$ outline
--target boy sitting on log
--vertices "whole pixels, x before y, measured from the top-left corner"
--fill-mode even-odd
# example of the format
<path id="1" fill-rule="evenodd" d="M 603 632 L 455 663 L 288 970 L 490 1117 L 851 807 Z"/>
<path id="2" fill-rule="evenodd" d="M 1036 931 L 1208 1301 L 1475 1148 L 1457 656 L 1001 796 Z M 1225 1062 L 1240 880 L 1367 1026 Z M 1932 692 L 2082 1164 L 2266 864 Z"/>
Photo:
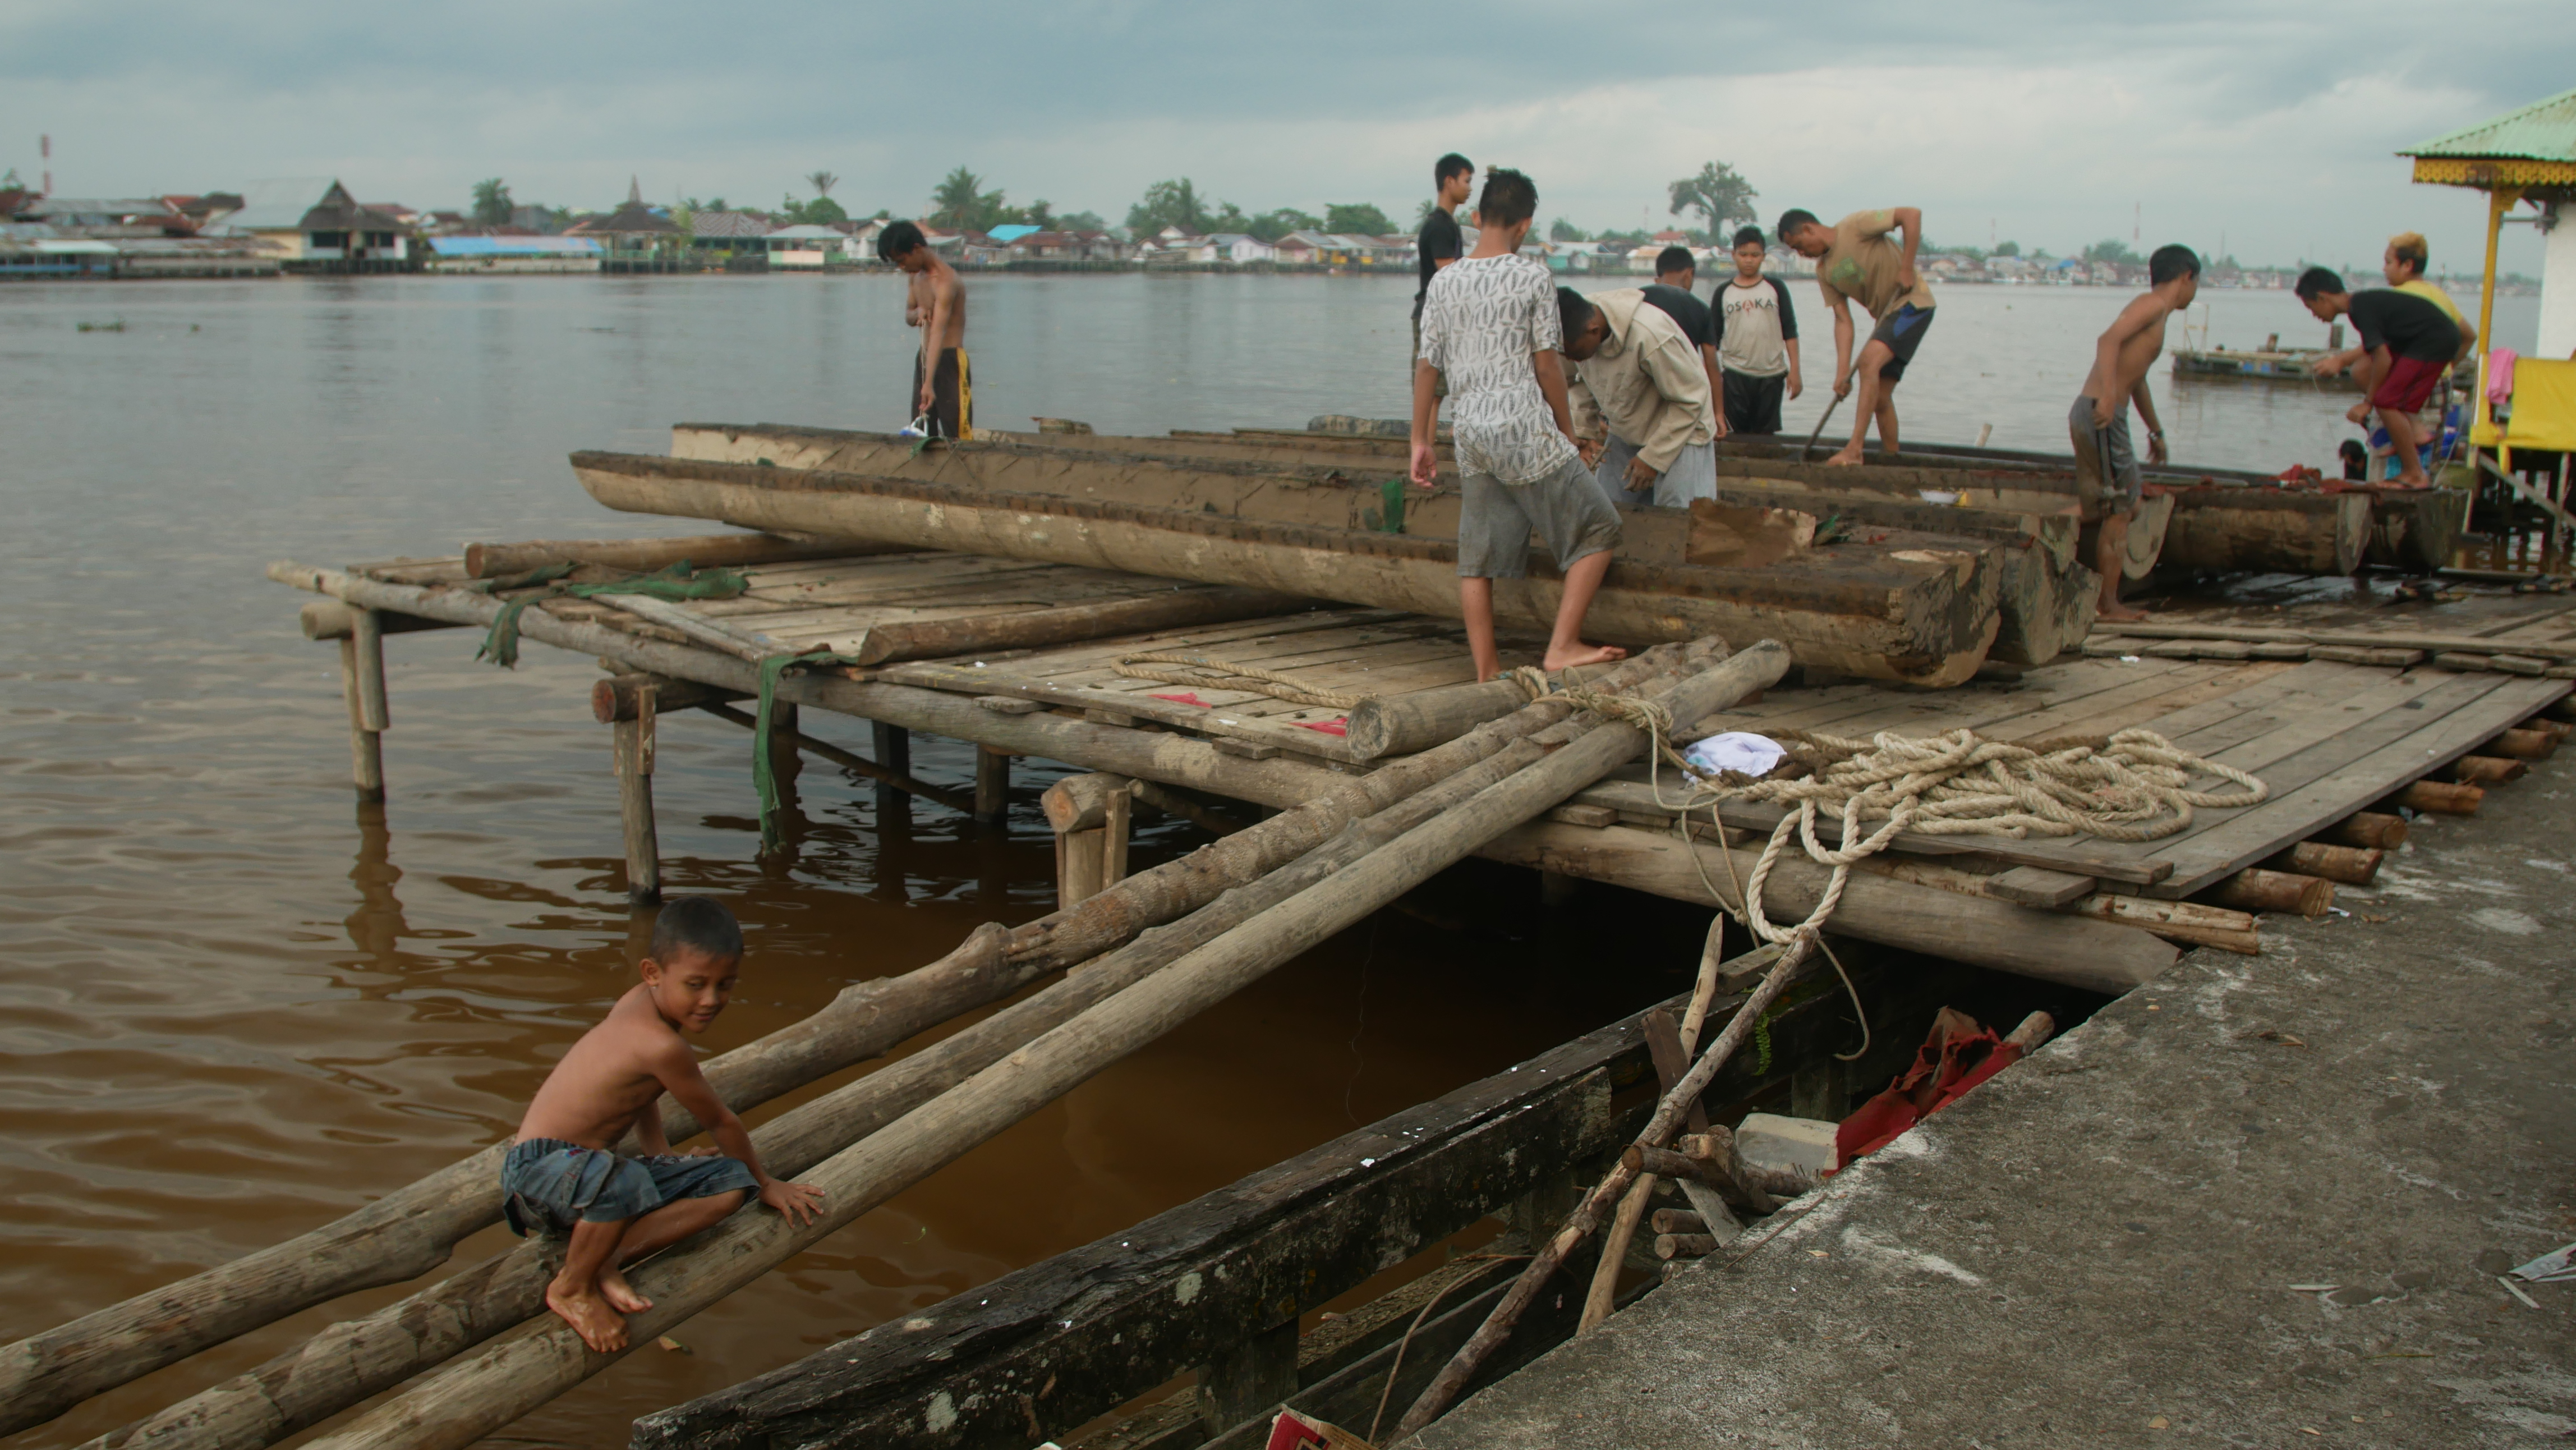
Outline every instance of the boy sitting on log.
<path id="1" fill-rule="evenodd" d="M 652 1307 L 623 1278 L 620 1268 L 720 1222 L 752 1196 L 800 1223 L 811 1222 L 823 1197 L 818 1189 L 772 1178 L 763 1170 L 743 1125 L 707 1085 L 681 1032 L 702 1033 L 728 1004 L 744 949 L 739 925 L 724 907 L 705 897 L 682 897 L 667 903 L 655 924 L 641 978 L 556 1066 L 531 1103 L 500 1173 L 509 1224 L 523 1237 L 535 1226 L 570 1233 L 564 1264 L 546 1289 L 545 1301 L 595 1352 L 615 1352 L 628 1342 L 624 1315 Z M 656 1101 L 665 1090 L 708 1129 L 718 1146 L 679 1156 L 669 1151 Z M 622 1157 L 612 1147 L 631 1126 L 646 1157 Z"/>
<path id="2" fill-rule="evenodd" d="M 1563 591 L 1543 663 L 1549 671 L 1625 658 L 1624 649 L 1587 643 L 1580 637 L 1584 616 L 1610 565 L 1622 526 L 1572 438 L 1566 378 L 1560 358 L 1564 342 L 1554 286 L 1544 265 L 1518 253 L 1536 212 L 1536 188 L 1524 174 L 1501 167 L 1489 172 L 1478 205 L 1479 241 L 1471 253 L 1434 273 L 1425 292 L 1411 429 L 1411 478 L 1420 487 L 1434 486 L 1437 388 L 1445 377 L 1453 411 L 1455 455 L 1462 480 L 1457 564 L 1461 604 L 1478 680 L 1493 680 L 1501 671 L 1493 624 L 1492 580 L 1524 578 L 1531 531 L 1539 532 L 1564 574 Z"/>

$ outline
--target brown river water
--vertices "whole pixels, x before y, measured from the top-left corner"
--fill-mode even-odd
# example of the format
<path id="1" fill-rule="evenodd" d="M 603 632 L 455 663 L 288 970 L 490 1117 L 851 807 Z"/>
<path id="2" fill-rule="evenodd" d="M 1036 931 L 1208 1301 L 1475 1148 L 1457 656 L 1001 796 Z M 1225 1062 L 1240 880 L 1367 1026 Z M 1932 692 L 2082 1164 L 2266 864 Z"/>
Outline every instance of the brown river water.
<path id="1" fill-rule="evenodd" d="M 641 927 L 624 907 L 606 734 L 587 714 L 590 661 L 532 647 L 514 673 L 476 664 L 463 630 L 393 638 L 387 804 L 353 804 L 333 651 L 296 633 L 298 596 L 259 577 L 273 557 L 323 564 L 452 550 L 461 540 L 668 533 L 590 505 L 562 461 L 579 446 L 660 452 L 676 419 L 895 426 L 911 342 L 892 280 L 704 277 L 14 285 L 0 293 L 0 469 L 8 631 L 0 646 L 0 1113 L 0 1340 L 12 1340 L 326 1221 L 506 1134 L 549 1065 L 629 981 Z M 1681 989 L 1707 912 L 1597 890 L 1545 911 L 1523 875 L 1472 866 L 1434 883 L 1415 912 L 1384 912 L 1140 1054 L 678 1331 L 685 1354 L 647 1348 L 495 1442 L 620 1446 L 632 1416 L 713 1389 L 1137 1220 Z M 668 889 L 717 894 L 742 916 L 751 944 L 740 997 L 707 1038 L 714 1051 L 753 1039 L 820 1005 L 842 986 L 935 959 L 981 920 L 1024 921 L 1052 904 L 1050 839 L 1033 797 L 1053 768 L 1024 763 L 1009 823 L 987 830 L 928 804 L 881 823 L 865 785 L 810 762 L 799 853 L 760 861 L 745 735 L 724 721 L 684 715 L 664 722 L 657 786 Z M 1034 413 L 1084 417 L 1109 432 L 1298 423 L 1319 411 L 1400 413 L 1407 286 L 1380 278 L 973 278 L 978 416 L 1005 428 Z M 1957 288 L 1901 399 L 1918 436 L 2052 449 L 2111 292 Z M 2233 467 L 2326 462 L 2343 430 L 2332 395 L 2200 387 L 2165 400 L 2178 455 Z M 406 1293 L 394 1286 L 309 1312 L 105 1397 L 10 1446 L 70 1445 L 266 1359 L 318 1325 Z M 2247 346 L 2303 318 L 2281 294 L 2212 294 L 2215 337 Z M 972 771 L 965 746 L 916 740 L 916 773 L 962 787 Z M 1139 866 L 1195 846 L 1196 830 L 1166 821 L 1139 834 Z M 809 729 L 865 750 L 856 722 L 809 715 Z M 505 1246 L 497 1228 L 459 1246 L 460 1266 Z M 1789 409 L 1792 428 L 1811 426 L 1822 389 Z M 2498 333 L 2531 330 L 2527 298 Z"/>

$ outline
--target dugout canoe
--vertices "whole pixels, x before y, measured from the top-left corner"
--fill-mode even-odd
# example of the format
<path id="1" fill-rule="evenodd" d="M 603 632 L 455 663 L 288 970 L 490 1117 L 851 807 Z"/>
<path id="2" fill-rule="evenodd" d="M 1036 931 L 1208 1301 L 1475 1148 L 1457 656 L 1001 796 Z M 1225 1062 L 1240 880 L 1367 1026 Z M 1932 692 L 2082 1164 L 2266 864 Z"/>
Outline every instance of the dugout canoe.
<path id="1" fill-rule="evenodd" d="M 583 451 L 571 457 L 577 478 L 596 500 L 614 509 L 725 521 L 730 524 L 1105 568 L 1158 577 L 1232 584 L 1453 618 L 1459 615 L 1453 540 L 1226 513 L 1204 498 L 1197 507 L 826 470 Z M 1994 548 L 1976 540 L 1893 531 L 1875 548 L 1813 550 L 1791 566 L 1736 570 L 1681 563 L 1685 520 L 1677 520 L 1641 550 L 1623 548 L 1588 616 L 1593 637 L 1633 646 L 1714 634 L 1732 640 L 1781 639 L 1808 669 L 1855 678 L 1936 686 L 1960 684 L 1974 673 L 1996 638 L 1999 577 Z M 1495 582 L 1496 623 L 1507 630 L 1545 632 L 1561 595 L 1561 579 L 1545 552 L 1533 550 L 1529 579 Z M 1305 509 L 1363 508 L 1317 484 Z M 1163 477 L 1167 487 L 1214 487 L 1203 480 Z M 1273 481 L 1252 496 L 1296 496 Z"/>
<path id="2" fill-rule="evenodd" d="M 2165 567 L 2194 570 L 2276 572 L 2347 576 L 2361 565 L 2372 534 L 2372 499 L 2361 491 L 2327 492 L 2271 486 L 2210 485 L 2172 490 L 2173 512 L 2165 533 L 2160 562 Z"/>

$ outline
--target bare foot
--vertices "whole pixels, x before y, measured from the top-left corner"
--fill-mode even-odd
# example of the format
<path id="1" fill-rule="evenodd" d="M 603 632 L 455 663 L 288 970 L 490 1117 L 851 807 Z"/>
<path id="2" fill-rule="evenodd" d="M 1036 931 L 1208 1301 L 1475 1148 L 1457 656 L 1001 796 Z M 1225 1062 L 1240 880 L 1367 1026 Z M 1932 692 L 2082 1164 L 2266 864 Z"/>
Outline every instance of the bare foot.
<path id="1" fill-rule="evenodd" d="M 1857 446 L 1846 446 L 1823 461 L 1825 466 L 1859 466 L 1863 461 L 1862 451 Z"/>
<path id="2" fill-rule="evenodd" d="M 2111 604 L 2097 607 L 2097 620 L 2113 622 L 2133 622 L 2147 620 L 2150 612 L 2121 604 Z"/>
<path id="3" fill-rule="evenodd" d="M 2407 474 L 2402 472 L 2398 477 L 2390 481 L 2388 486 L 2399 488 L 2416 489 L 2428 489 L 2432 485 L 2429 477 L 2422 473 Z"/>
<path id="4" fill-rule="evenodd" d="M 547 1307 L 574 1328 L 587 1346 L 595 1352 L 609 1353 L 624 1349 L 629 1341 L 625 1319 L 596 1293 L 568 1288 L 557 1281 L 549 1284 L 546 1294 Z"/>
<path id="5" fill-rule="evenodd" d="M 619 1312 L 629 1314 L 642 1312 L 652 1307 L 652 1301 L 643 1296 L 626 1281 L 618 1267 L 608 1266 L 602 1268 L 598 1276 L 598 1286 L 601 1296 Z"/>
<path id="6" fill-rule="evenodd" d="M 1563 651 L 1552 646 L 1545 654 L 1543 665 L 1547 671 L 1553 672 L 1576 666 L 1616 661 L 1626 658 L 1628 652 L 1623 648 L 1612 646 L 1597 646 L 1580 643 Z"/>

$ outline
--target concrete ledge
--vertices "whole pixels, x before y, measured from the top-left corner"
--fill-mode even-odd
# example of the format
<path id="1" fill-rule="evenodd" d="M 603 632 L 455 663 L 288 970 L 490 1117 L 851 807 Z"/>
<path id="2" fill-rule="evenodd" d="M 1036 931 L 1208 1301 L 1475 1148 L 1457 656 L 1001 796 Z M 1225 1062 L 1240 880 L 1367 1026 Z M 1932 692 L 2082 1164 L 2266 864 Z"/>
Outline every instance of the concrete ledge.
<path id="1" fill-rule="evenodd" d="M 1713 1258 L 1459 1408 L 1416 1442 L 1432 1450 L 1522 1447 L 2243 1445 L 2518 1446 L 2576 1435 L 2576 1284 L 2524 1285 L 2538 1310 L 2517 1303 L 2491 1272 L 2576 1238 L 2576 991 L 2570 990 L 2576 856 L 2562 771 L 2496 793 L 2476 820 L 2422 820 L 2375 890 L 2342 895 L 2353 916 L 2273 925 L 2261 959 L 2198 952 L 1811 1197 L 1813 1207 L 1733 1264 Z M 2291 1286 L 2345 1285 L 2332 1297 Z"/>

